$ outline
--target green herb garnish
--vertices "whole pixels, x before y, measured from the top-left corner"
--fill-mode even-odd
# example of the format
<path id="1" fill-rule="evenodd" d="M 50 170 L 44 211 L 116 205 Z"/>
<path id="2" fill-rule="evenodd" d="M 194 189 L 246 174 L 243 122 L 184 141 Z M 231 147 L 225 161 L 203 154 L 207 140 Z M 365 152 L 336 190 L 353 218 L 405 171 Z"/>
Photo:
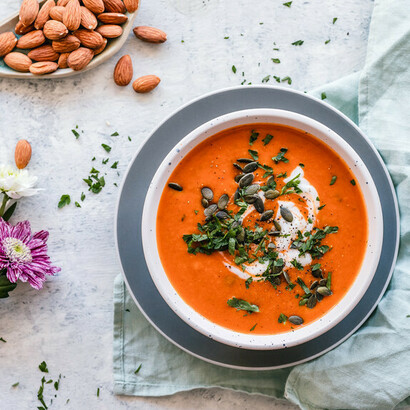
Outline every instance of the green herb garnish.
<path id="1" fill-rule="evenodd" d="M 310 291 L 309 289 L 304 282 L 299 276 L 296 281 L 297 281 L 297 282 L 301 287 L 305 293 L 305 294 L 309 294 L 310 296 Z"/>
<path id="2" fill-rule="evenodd" d="M 288 163 L 289 161 L 285 156 L 285 155 L 288 150 L 287 148 L 281 148 L 279 153 L 274 157 L 272 157 L 272 160 L 277 164 L 281 161 L 285 163 Z"/>
<path id="3" fill-rule="evenodd" d="M 326 281 L 326 286 L 330 291 L 331 289 L 331 279 L 332 273 L 330 272 L 328 272 L 327 283 Z"/>
<path id="4" fill-rule="evenodd" d="M 253 159 L 254 161 L 258 161 L 258 151 L 254 150 L 250 150 L 250 148 L 248 151 L 250 155 Z"/>
<path id="5" fill-rule="evenodd" d="M 97 395 L 96 393 L 97 397 L 99 397 L 100 393 L 100 388 L 97 388 Z"/>
<path id="6" fill-rule="evenodd" d="M 262 141 L 264 144 L 265 147 L 273 138 L 273 135 L 269 134 L 268 133 L 264 139 L 262 139 Z"/>
<path id="7" fill-rule="evenodd" d="M 237 70 L 235 66 L 236 65 L 232 65 L 232 72 L 236 74 Z"/>
<path id="8" fill-rule="evenodd" d="M 19 384 L 19 382 L 17 382 L 13 384 L 12 387 L 14 388 L 18 386 Z"/>
<path id="9" fill-rule="evenodd" d="M 140 364 L 138 368 L 134 371 L 134 374 L 138 374 L 142 366 L 142 364 Z"/>
<path id="10" fill-rule="evenodd" d="M 287 82 L 290 86 L 292 83 L 292 79 L 288 76 L 285 77 L 281 79 L 283 80 L 280 80 L 283 82 Z"/>
<path id="11" fill-rule="evenodd" d="M 262 83 L 267 83 L 270 79 L 270 75 L 265 76 L 262 80 Z"/>
<path id="12" fill-rule="evenodd" d="M 255 328 L 257 324 L 256 322 L 255 325 L 249 330 L 252 331 L 255 329 Z"/>
<path id="13" fill-rule="evenodd" d="M 81 196 L 81 201 L 85 201 L 83 200 L 87 197 L 86 196 L 82 191 Z"/>
<path id="14" fill-rule="evenodd" d="M 283 5 L 290 8 L 292 3 L 292 1 L 288 1 L 290 2 L 283 3 Z"/>
<path id="15" fill-rule="evenodd" d="M 283 195 L 290 193 L 302 193 L 302 191 L 299 187 L 299 185 L 301 182 L 300 178 L 299 180 L 300 174 L 297 175 L 289 181 L 283 186 L 280 194 Z"/>
<path id="16" fill-rule="evenodd" d="M 119 134 L 117 131 L 113 133 L 112 132 L 111 136 L 118 136 Z"/>
<path id="17" fill-rule="evenodd" d="M 250 277 L 245 281 L 245 286 L 248 290 L 250 285 L 253 281 L 253 279 L 254 278 Z"/>
<path id="18" fill-rule="evenodd" d="M 75 205 L 77 208 L 81 208 L 81 204 L 80 206 L 79 201 L 78 203 L 76 200 Z"/>
<path id="19" fill-rule="evenodd" d="M 249 142 L 249 145 L 253 145 L 253 144 L 257 139 L 259 135 L 259 133 L 258 133 L 253 130 L 252 130 Z"/>
<path id="20" fill-rule="evenodd" d="M 301 46 L 304 42 L 303 40 L 300 40 L 296 41 L 292 43 L 291 44 L 295 46 Z"/>
<path id="21" fill-rule="evenodd" d="M 80 135 L 75 129 L 73 129 L 71 130 L 74 135 L 76 139 L 79 139 Z"/>
<path id="22" fill-rule="evenodd" d="M 282 313 L 281 313 L 278 318 L 278 322 L 281 323 L 285 324 L 288 318 L 287 316 Z"/>
<path id="23" fill-rule="evenodd" d="M 62 195 L 58 204 L 58 208 L 60 208 L 60 209 L 67 205 L 69 205 L 71 201 L 70 195 L 64 194 L 66 195 Z"/>
<path id="24" fill-rule="evenodd" d="M 100 145 L 105 149 L 106 152 L 110 152 L 112 148 L 106 144 L 103 143 L 103 144 Z"/>
<path id="25" fill-rule="evenodd" d="M 303 265 L 296 260 L 296 258 L 294 258 L 290 263 L 296 268 L 299 270 L 303 270 L 304 269 Z"/>
<path id="26" fill-rule="evenodd" d="M 235 308 L 238 310 L 243 310 L 249 313 L 258 312 L 259 312 L 259 307 L 244 300 L 233 297 L 227 301 L 227 304 L 231 307 Z"/>
<path id="27" fill-rule="evenodd" d="M 356 185 L 356 181 L 353 179 L 349 182 L 354 186 Z"/>
<path id="28" fill-rule="evenodd" d="M 318 210 L 321 210 L 327 205 L 325 204 L 320 206 L 319 205 Z"/>
<path id="29" fill-rule="evenodd" d="M 333 21 L 332 24 L 336 24 L 335 23 L 338 19 L 336 16 L 334 19 L 333 17 Z"/>
<path id="30" fill-rule="evenodd" d="M 0 341 L 4 343 L 8 342 L 2 337 L 0 337 Z"/>
<path id="31" fill-rule="evenodd" d="M 276 64 L 279 64 L 280 63 L 280 59 L 278 58 L 271 58 L 272 62 Z"/>
<path id="32" fill-rule="evenodd" d="M 322 92 L 321 95 L 321 100 L 323 100 L 327 98 L 327 96 L 325 92 Z"/>
<path id="33" fill-rule="evenodd" d="M 325 41 L 325 44 L 327 44 L 332 40 L 329 39 Z"/>
<path id="34" fill-rule="evenodd" d="M 337 179 L 337 176 L 335 175 L 333 176 L 332 177 L 330 183 L 330 185 L 334 185 Z"/>

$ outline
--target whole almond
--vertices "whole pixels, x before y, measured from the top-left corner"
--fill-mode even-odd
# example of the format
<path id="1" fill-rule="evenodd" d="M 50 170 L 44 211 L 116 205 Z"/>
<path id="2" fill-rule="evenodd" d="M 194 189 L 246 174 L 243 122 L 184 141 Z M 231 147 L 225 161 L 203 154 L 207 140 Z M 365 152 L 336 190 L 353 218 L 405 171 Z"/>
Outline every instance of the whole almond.
<path id="1" fill-rule="evenodd" d="M 20 8 L 19 15 L 19 19 L 22 23 L 26 27 L 32 24 L 36 19 L 37 15 L 39 11 L 39 5 L 37 1 L 38 0 L 23 0 L 23 1 Z"/>
<path id="2" fill-rule="evenodd" d="M 50 11 L 50 15 L 51 19 L 62 22 L 63 20 L 63 16 L 65 11 L 65 7 L 59 6 L 54 6 Z"/>
<path id="3" fill-rule="evenodd" d="M 98 27 L 97 27 L 96 31 L 106 38 L 115 38 L 121 36 L 123 31 L 122 27 L 118 25 L 106 24 Z"/>
<path id="4" fill-rule="evenodd" d="M 105 38 L 103 38 L 103 44 L 99 47 L 93 50 L 94 51 L 94 55 L 97 55 L 101 53 L 105 48 L 107 44 L 108 40 Z"/>
<path id="5" fill-rule="evenodd" d="M 125 55 L 120 58 L 115 67 L 113 77 L 116 84 L 120 86 L 126 86 L 131 82 L 133 74 L 133 70 L 132 61 L 129 55 Z"/>
<path id="6" fill-rule="evenodd" d="M 80 29 L 73 32 L 73 35 L 77 37 L 80 41 L 82 46 L 93 49 L 95 49 L 99 47 L 103 44 L 103 37 L 98 32 L 89 30 L 81 29 Z"/>
<path id="7" fill-rule="evenodd" d="M 18 21 L 15 27 L 15 33 L 18 35 L 22 35 L 26 34 L 31 31 L 34 30 L 34 26 L 33 24 L 28 26 L 27 27 L 22 24 L 21 21 Z"/>
<path id="8" fill-rule="evenodd" d="M 103 1 L 104 0 L 83 0 L 83 3 L 85 7 L 91 11 L 96 14 L 99 14 L 103 12 L 105 8 Z"/>
<path id="9" fill-rule="evenodd" d="M 80 5 L 78 0 L 70 0 L 65 8 L 65 11 L 63 17 L 63 22 L 65 26 L 66 26 L 68 30 L 73 31 L 78 29 L 81 23 L 81 10 Z"/>
<path id="10" fill-rule="evenodd" d="M 68 68 L 67 60 L 70 53 L 66 52 L 68 53 L 62 53 L 59 58 L 58 61 L 58 66 L 61 70 L 62 69 Z"/>
<path id="11" fill-rule="evenodd" d="M 128 18 L 125 14 L 119 13 L 102 13 L 97 16 L 99 21 L 106 24 L 121 24 L 125 23 L 128 19 Z"/>
<path id="12" fill-rule="evenodd" d="M 38 75 L 42 75 L 54 72 L 58 69 L 58 64 L 54 62 L 48 61 L 44 61 L 40 62 L 37 62 L 32 64 L 29 69 L 32 74 Z"/>
<path id="13" fill-rule="evenodd" d="M 81 26 L 82 26 L 86 29 L 90 30 L 94 30 L 97 26 L 98 24 L 96 16 L 88 9 L 86 7 L 82 6 L 81 7 Z"/>
<path id="14" fill-rule="evenodd" d="M 125 13 L 127 11 L 126 10 L 125 6 L 122 0 L 103 0 L 104 5 L 107 12 L 121 13 Z"/>
<path id="15" fill-rule="evenodd" d="M 4 61 L 6 65 L 15 70 L 21 72 L 29 72 L 29 68 L 32 63 L 32 60 L 26 55 L 22 53 L 18 52 L 11 52 L 4 57 Z"/>
<path id="16" fill-rule="evenodd" d="M 59 54 L 53 49 L 51 45 L 44 45 L 30 51 L 28 54 L 28 57 L 35 61 L 46 62 L 56 61 L 59 57 Z"/>
<path id="17" fill-rule="evenodd" d="M 166 33 L 159 29 L 153 27 L 145 26 L 138 26 L 133 29 L 133 31 L 136 37 L 144 41 L 152 43 L 162 43 L 166 41 L 167 37 Z"/>
<path id="18" fill-rule="evenodd" d="M 32 149 L 30 143 L 26 140 L 19 140 L 17 144 L 16 143 L 15 154 L 15 162 L 18 169 L 24 169 L 28 164 L 31 158 L 32 153 Z"/>
<path id="19" fill-rule="evenodd" d="M 126 9 L 129 13 L 132 13 L 138 9 L 139 5 L 139 0 L 124 0 L 124 2 Z"/>
<path id="20" fill-rule="evenodd" d="M 79 48 L 81 44 L 80 40 L 75 36 L 70 34 L 61 40 L 55 41 L 52 42 L 52 47 L 56 53 L 68 53 L 73 51 Z"/>
<path id="21" fill-rule="evenodd" d="M 87 66 L 94 56 L 94 51 L 88 48 L 80 47 L 80 48 L 70 53 L 70 54 L 67 60 L 67 63 L 70 68 L 76 71 L 82 70 L 83 69 Z"/>
<path id="22" fill-rule="evenodd" d="M 54 0 L 47 0 L 46 2 L 40 9 L 36 19 L 34 23 L 34 27 L 37 29 L 41 29 L 43 28 L 45 23 L 49 20 L 50 16 L 49 14 L 51 9 L 55 6 L 55 4 Z"/>
<path id="23" fill-rule="evenodd" d="M 50 20 L 45 23 L 43 30 L 45 37 L 46 37 L 50 40 L 60 40 L 65 37 L 68 33 L 68 30 L 66 26 L 61 22 L 53 20 Z"/>
<path id="24" fill-rule="evenodd" d="M 11 52 L 14 48 L 16 46 L 17 40 L 16 36 L 11 32 L 7 32 L 0 34 L 0 57 L 1 57 Z"/>
<path id="25" fill-rule="evenodd" d="M 134 81 L 133 86 L 132 84 L 134 90 L 138 93 L 147 93 L 153 90 L 160 82 L 160 78 L 154 75 L 147 75 L 138 78 Z"/>
<path id="26" fill-rule="evenodd" d="M 71 0 L 57 0 L 57 6 L 60 6 L 65 7 L 68 3 Z"/>
<path id="27" fill-rule="evenodd" d="M 45 37 L 42 30 L 34 30 L 20 37 L 16 45 L 17 48 L 22 49 L 32 49 L 41 45 L 46 41 Z"/>

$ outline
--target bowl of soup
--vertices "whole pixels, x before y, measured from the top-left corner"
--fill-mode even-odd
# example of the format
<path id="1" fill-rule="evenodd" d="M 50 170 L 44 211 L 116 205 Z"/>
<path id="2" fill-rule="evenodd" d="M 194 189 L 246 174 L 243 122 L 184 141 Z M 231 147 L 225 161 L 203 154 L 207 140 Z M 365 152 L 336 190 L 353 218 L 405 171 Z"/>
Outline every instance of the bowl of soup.
<path id="1" fill-rule="evenodd" d="M 379 262 L 383 233 L 381 205 L 373 179 L 361 158 L 340 136 L 324 125 L 308 117 L 289 111 L 273 109 L 253 109 L 230 113 L 209 121 L 185 136 L 167 155 L 158 169 L 147 191 L 142 218 L 142 238 L 144 254 L 151 277 L 161 296 L 179 317 L 199 332 L 224 344 L 247 349 L 280 349 L 304 343 L 325 333 L 349 315 L 369 287 Z"/>

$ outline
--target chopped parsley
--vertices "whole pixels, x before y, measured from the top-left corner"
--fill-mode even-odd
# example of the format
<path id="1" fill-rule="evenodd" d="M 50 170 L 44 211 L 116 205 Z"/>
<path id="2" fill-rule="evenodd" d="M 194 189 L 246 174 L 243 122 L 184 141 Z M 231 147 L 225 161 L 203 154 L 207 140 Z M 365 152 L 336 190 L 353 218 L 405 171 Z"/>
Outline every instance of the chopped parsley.
<path id="1" fill-rule="evenodd" d="M 108 157 L 107 159 L 103 159 L 102 161 L 102 165 L 103 163 L 104 165 L 108 163 L 109 159 Z"/>
<path id="2" fill-rule="evenodd" d="M 283 80 L 280 80 L 283 82 L 287 82 L 290 86 L 292 83 L 292 79 L 288 76 L 285 77 L 281 79 Z"/>
<path id="3" fill-rule="evenodd" d="M 60 209 L 67 205 L 69 205 L 71 201 L 70 195 L 66 194 L 62 195 L 58 204 L 58 208 Z"/>
<path id="4" fill-rule="evenodd" d="M 80 206 L 79 201 L 78 203 L 76 200 L 75 205 L 77 208 L 81 208 L 81 204 Z"/>
<path id="5" fill-rule="evenodd" d="M 229 36 L 225 36 L 224 39 L 229 39 Z"/>
<path id="6" fill-rule="evenodd" d="M 87 197 L 86 196 L 82 191 L 81 196 L 81 201 L 85 201 L 83 200 Z"/>
<path id="7" fill-rule="evenodd" d="M 96 393 L 97 397 L 99 397 L 100 393 L 100 388 L 97 388 L 97 395 Z"/>
<path id="8" fill-rule="evenodd" d="M 281 80 L 280 77 L 274 75 L 273 77 L 276 81 L 276 82 L 280 83 Z"/>
<path id="9" fill-rule="evenodd" d="M 325 204 L 320 206 L 319 205 L 318 210 L 321 210 L 327 205 Z"/>
<path id="10" fill-rule="evenodd" d="M 80 135 L 75 129 L 73 129 L 71 130 L 74 135 L 76 139 L 79 139 Z"/>
<path id="11" fill-rule="evenodd" d="M 245 286 L 248 290 L 250 285 L 253 281 L 253 279 L 254 278 L 250 277 L 245 281 Z"/>
<path id="12" fill-rule="evenodd" d="M 104 144 L 101 144 L 101 145 L 104 149 L 106 152 L 110 152 L 112 148 L 106 144 L 102 143 Z"/>
<path id="13" fill-rule="evenodd" d="M 117 168 L 119 161 L 115 161 L 111 166 L 112 169 L 117 169 Z"/>
<path id="14" fill-rule="evenodd" d="M 299 187 L 299 185 L 301 182 L 300 178 L 299 180 L 300 174 L 297 175 L 289 181 L 283 186 L 280 194 L 283 195 L 290 193 L 301 193 L 302 191 Z"/>
<path id="15" fill-rule="evenodd" d="M 292 3 L 292 1 L 288 1 L 290 2 L 283 3 L 283 5 L 290 8 Z"/>
<path id="16" fill-rule="evenodd" d="M 281 148 L 279 153 L 274 157 L 272 157 L 272 160 L 277 164 L 281 161 L 285 163 L 288 163 L 289 161 L 285 156 L 288 150 L 287 148 Z"/>
<path id="17" fill-rule="evenodd" d="M 46 362 L 44 361 L 42 362 L 41 362 L 39 366 L 38 366 L 40 370 L 41 371 L 45 373 L 48 373 L 49 372 L 47 366 Z"/>
<path id="18" fill-rule="evenodd" d="M 258 312 L 259 312 L 259 307 L 244 300 L 235 298 L 236 297 L 233 297 L 227 301 L 227 304 L 231 307 L 236 308 L 236 310 L 243 310 L 249 313 Z"/>
<path id="19" fill-rule="evenodd" d="M 131 137 L 129 136 L 128 135 L 128 140 L 131 141 L 132 141 Z"/>
<path id="20" fill-rule="evenodd" d="M 111 136 L 118 136 L 119 134 L 117 131 L 113 133 L 112 132 Z"/>
<path id="21" fill-rule="evenodd" d="M 104 176 L 99 177 L 99 171 L 94 168 L 93 167 L 88 178 L 82 180 L 89 186 L 88 190 L 96 194 L 100 192 L 105 185 L 105 180 Z"/>
<path id="22" fill-rule="evenodd" d="M 140 364 L 138 368 L 134 371 L 134 374 L 138 374 L 142 366 L 142 364 Z"/>
<path id="23" fill-rule="evenodd" d="M 303 45 L 304 41 L 302 40 L 298 40 L 292 43 L 291 44 L 295 46 L 299 46 Z"/>
<path id="24" fill-rule="evenodd" d="M 306 167 L 305 166 L 303 163 L 299 163 L 299 166 L 302 168 Z"/>
<path id="25" fill-rule="evenodd" d="M 271 76 L 269 75 L 265 76 L 262 80 L 262 83 L 267 83 L 269 80 Z"/>
<path id="26" fill-rule="evenodd" d="M 253 144 L 257 139 L 259 135 L 259 133 L 254 131 L 255 130 L 252 130 L 251 135 L 249 141 L 249 145 L 253 145 Z"/>
<path id="27" fill-rule="evenodd" d="M 0 337 L 0 341 L 4 343 L 8 342 L 2 337 Z"/>
<path id="28" fill-rule="evenodd" d="M 338 19 L 336 16 L 335 18 L 333 18 L 332 24 L 335 24 Z"/>
<path id="29" fill-rule="evenodd" d="M 259 160 L 258 159 L 258 151 L 254 150 L 250 150 L 250 148 L 248 151 L 250 155 L 253 159 L 255 161 Z"/>
<path id="30" fill-rule="evenodd" d="M 252 331 L 256 328 L 257 323 L 255 323 L 255 325 L 249 330 Z"/>
<path id="31" fill-rule="evenodd" d="M 349 182 L 354 186 L 356 185 L 356 181 L 353 179 Z"/>
<path id="32" fill-rule="evenodd" d="M 290 262 L 296 269 L 301 270 L 303 270 L 304 269 L 302 264 L 295 259 L 297 258 L 295 258 Z"/>
<path id="33" fill-rule="evenodd" d="M 269 134 L 268 133 L 264 139 L 262 139 L 262 141 L 265 147 L 273 138 L 273 135 Z"/>
<path id="34" fill-rule="evenodd" d="M 236 74 L 237 70 L 235 66 L 236 65 L 232 65 L 232 72 Z"/>
<path id="35" fill-rule="evenodd" d="M 18 386 L 19 384 L 19 382 L 17 382 L 13 384 L 12 387 L 14 388 Z"/>
<path id="36" fill-rule="evenodd" d="M 279 64 L 280 63 L 280 59 L 278 58 L 271 58 L 272 62 L 276 64 Z"/>
<path id="37" fill-rule="evenodd" d="M 333 176 L 332 177 L 330 183 L 330 185 L 334 185 L 337 179 L 337 176 L 335 175 Z"/>
<path id="38" fill-rule="evenodd" d="M 321 95 L 321 99 L 323 100 L 327 98 L 327 96 L 325 92 L 322 92 Z"/>
<path id="39" fill-rule="evenodd" d="M 332 40 L 329 39 L 325 41 L 325 44 L 327 44 Z"/>
<path id="40" fill-rule="evenodd" d="M 288 318 L 287 316 L 282 313 L 281 313 L 278 318 L 278 322 L 281 323 L 285 324 Z"/>

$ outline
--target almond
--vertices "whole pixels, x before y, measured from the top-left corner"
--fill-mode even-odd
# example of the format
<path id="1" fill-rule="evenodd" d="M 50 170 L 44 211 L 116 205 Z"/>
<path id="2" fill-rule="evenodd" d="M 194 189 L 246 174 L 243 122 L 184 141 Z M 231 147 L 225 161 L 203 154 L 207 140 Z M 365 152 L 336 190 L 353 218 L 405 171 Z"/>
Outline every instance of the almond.
<path id="1" fill-rule="evenodd" d="M 125 14 L 119 13 L 102 13 L 97 16 L 99 21 L 106 24 L 121 24 L 125 23 L 128 19 L 128 18 Z"/>
<path id="2" fill-rule="evenodd" d="M 68 53 L 62 53 L 59 58 L 58 61 L 58 66 L 61 70 L 62 69 L 68 68 L 67 60 L 70 53 L 66 52 Z"/>
<path id="3" fill-rule="evenodd" d="M 113 77 L 116 84 L 120 86 L 126 86 L 131 82 L 133 74 L 133 70 L 132 61 L 129 55 L 125 55 L 120 58 L 115 67 Z"/>
<path id="4" fill-rule="evenodd" d="M 30 143 L 26 140 L 19 140 L 17 144 L 16 143 L 15 154 L 15 162 L 18 169 L 24 169 L 28 164 L 31 158 L 32 153 L 32 149 Z"/>
<path id="5" fill-rule="evenodd" d="M 82 26 L 86 29 L 90 30 L 94 30 L 97 26 L 98 24 L 97 19 L 93 13 L 90 10 L 83 6 L 81 6 L 81 26 Z"/>
<path id="6" fill-rule="evenodd" d="M 91 31 L 83 29 L 81 29 L 74 32 L 73 31 L 73 35 L 77 37 L 80 41 L 82 46 L 93 49 L 95 49 L 99 47 L 103 44 L 103 37 L 99 33 L 95 31 Z"/>
<path id="7" fill-rule="evenodd" d="M 159 29 L 153 27 L 145 26 L 138 26 L 133 29 L 133 31 L 136 37 L 144 41 L 152 43 L 162 43 L 166 41 L 167 37 L 166 33 Z"/>
<path id="8" fill-rule="evenodd" d="M 32 63 L 32 60 L 26 55 L 22 53 L 18 52 L 11 52 L 4 57 L 4 61 L 6 65 L 15 70 L 21 72 L 29 72 L 29 68 Z"/>
<path id="9" fill-rule="evenodd" d="M 138 78 L 134 81 L 133 86 L 132 84 L 134 90 L 138 93 L 146 93 L 152 91 L 161 82 L 160 78 L 154 75 L 147 75 Z"/>
<path id="10" fill-rule="evenodd" d="M 103 1 L 104 0 L 83 0 L 83 2 L 84 6 L 92 12 L 96 14 L 102 13 L 104 11 L 105 7 Z"/>
<path id="11" fill-rule="evenodd" d="M 35 61 L 48 62 L 55 61 L 59 58 L 59 54 L 55 52 L 51 45 L 43 45 L 43 46 L 36 48 L 32 50 L 28 53 L 28 57 Z"/>
<path id="12" fill-rule="evenodd" d="M 138 9 L 139 5 L 139 0 L 124 0 L 124 2 L 126 9 L 129 13 L 133 13 L 134 12 Z"/>
<path id="13" fill-rule="evenodd" d="M 65 9 L 65 7 L 59 6 L 54 6 L 50 11 L 50 17 L 54 20 L 62 22 Z"/>
<path id="14" fill-rule="evenodd" d="M 26 27 L 32 24 L 36 19 L 37 15 L 39 11 L 39 5 L 37 1 L 38 0 L 23 0 L 23 1 L 21 5 L 19 15 L 19 19 L 22 23 Z"/>
<path id="15" fill-rule="evenodd" d="M 15 32 L 17 35 L 21 35 L 26 34 L 31 31 L 34 30 L 34 25 L 25 26 L 20 22 L 22 21 L 18 21 L 15 27 Z"/>
<path id="16" fill-rule="evenodd" d="M 11 32 L 7 32 L 0 34 L 0 57 L 1 57 L 11 52 L 14 48 L 16 46 L 17 40 L 16 36 Z"/>
<path id="17" fill-rule="evenodd" d="M 119 0 L 103 0 L 104 5 L 107 12 L 121 13 L 125 13 L 126 11 L 125 5 L 124 5 L 123 1 Z"/>
<path id="18" fill-rule="evenodd" d="M 94 55 L 98 55 L 99 54 L 104 50 L 106 46 L 108 41 L 107 40 L 106 38 L 103 38 L 103 44 L 99 47 L 93 50 L 94 51 Z"/>
<path id="19" fill-rule="evenodd" d="M 68 53 L 73 51 L 79 48 L 81 44 L 80 40 L 75 36 L 70 34 L 61 40 L 55 41 L 52 42 L 52 47 L 56 53 Z"/>
<path id="20" fill-rule="evenodd" d="M 107 25 L 102 25 L 98 27 L 97 27 L 96 31 L 106 38 L 115 38 L 121 36 L 123 30 L 121 26 L 117 25 L 105 24 Z"/>
<path id="21" fill-rule="evenodd" d="M 78 0 L 70 0 L 65 8 L 65 11 L 63 17 L 63 22 L 65 26 L 66 26 L 68 30 L 73 31 L 78 29 L 81 23 L 81 10 L 80 5 Z"/>
<path id="22" fill-rule="evenodd" d="M 47 0 L 46 2 L 41 8 L 34 23 L 34 27 L 37 29 L 41 29 L 43 28 L 45 23 L 49 20 L 50 16 L 49 14 L 51 9 L 55 6 L 55 4 L 54 0 Z"/>
<path id="23" fill-rule="evenodd" d="M 46 40 L 42 30 L 34 30 L 20 37 L 16 45 L 17 48 L 24 49 L 31 49 L 39 46 L 43 44 Z"/>
<path id="24" fill-rule="evenodd" d="M 50 20 L 45 23 L 43 30 L 45 37 L 46 37 L 50 40 L 60 40 L 65 37 L 68 33 L 67 27 L 61 22 L 53 20 Z"/>
<path id="25" fill-rule="evenodd" d="M 57 2 L 57 6 L 60 6 L 65 7 L 68 3 L 71 0 L 58 0 Z"/>
<path id="26" fill-rule="evenodd" d="M 83 69 L 87 66 L 94 56 L 94 52 L 90 49 L 88 48 L 80 47 L 80 48 L 70 53 L 70 54 L 67 60 L 67 63 L 70 68 L 76 71 L 82 70 Z"/>
<path id="27" fill-rule="evenodd" d="M 54 62 L 48 61 L 43 61 L 41 62 L 37 62 L 31 65 L 30 68 L 30 72 L 33 74 L 38 75 L 42 75 L 54 72 L 58 69 L 58 64 Z"/>

